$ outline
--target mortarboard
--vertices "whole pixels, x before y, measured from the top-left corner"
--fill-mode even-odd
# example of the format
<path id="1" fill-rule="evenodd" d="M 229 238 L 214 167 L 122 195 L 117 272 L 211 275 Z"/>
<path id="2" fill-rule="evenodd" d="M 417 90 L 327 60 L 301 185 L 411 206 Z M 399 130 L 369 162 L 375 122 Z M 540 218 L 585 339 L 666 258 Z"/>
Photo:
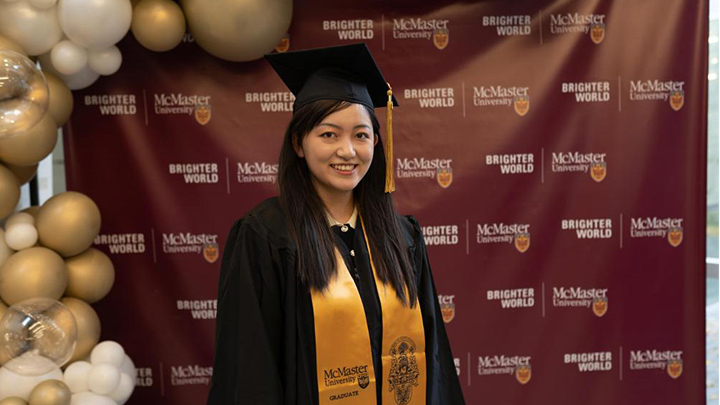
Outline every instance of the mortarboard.
<path id="1" fill-rule="evenodd" d="M 292 108 L 294 112 L 306 104 L 322 99 L 341 100 L 361 104 L 371 108 L 387 107 L 387 116 L 386 179 L 385 192 L 394 192 L 393 163 L 392 121 L 392 106 L 399 106 L 393 95 L 391 87 L 385 80 L 365 43 L 348 45 L 313 49 L 264 55 L 266 59 L 296 98 Z"/>

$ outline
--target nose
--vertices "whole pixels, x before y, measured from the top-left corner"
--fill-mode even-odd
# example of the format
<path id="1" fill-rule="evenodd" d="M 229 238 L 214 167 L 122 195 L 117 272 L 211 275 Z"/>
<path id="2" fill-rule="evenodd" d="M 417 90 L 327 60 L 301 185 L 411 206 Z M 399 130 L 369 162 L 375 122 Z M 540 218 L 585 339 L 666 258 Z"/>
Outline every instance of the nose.
<path id="1" fill-rule="evenodd" d="M 338 145 L 336 152 L 337 156 L 348 160 L 353 158 L 357 155 L 353 144 L 352 139 L 343 139 Z"/>

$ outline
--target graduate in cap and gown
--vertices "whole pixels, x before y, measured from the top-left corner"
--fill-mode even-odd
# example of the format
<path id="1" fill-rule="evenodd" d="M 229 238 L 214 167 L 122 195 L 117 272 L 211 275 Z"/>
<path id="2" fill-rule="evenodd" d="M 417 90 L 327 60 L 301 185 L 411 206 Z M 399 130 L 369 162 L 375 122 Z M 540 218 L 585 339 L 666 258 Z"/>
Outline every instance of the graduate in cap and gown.
<path id="1" fill-rule="evenodd" d="M 232 226 L 223 256 L 219 283 L 214 371 L 208 401 L 209 405 L 319 404 L 452 405 L 464 403 L 441 313 L 420 225 L 412 216 L 399 216 L 393 208 L 392 108 L 398 104 L 365 44 L 352 45 L 267 55 L 267 60 L 296 97 L 280 155 L 278 179 L 280 196 L 262 202 Z M 374 108 L 387 107 L 386 150 L 383 145 Z"/>

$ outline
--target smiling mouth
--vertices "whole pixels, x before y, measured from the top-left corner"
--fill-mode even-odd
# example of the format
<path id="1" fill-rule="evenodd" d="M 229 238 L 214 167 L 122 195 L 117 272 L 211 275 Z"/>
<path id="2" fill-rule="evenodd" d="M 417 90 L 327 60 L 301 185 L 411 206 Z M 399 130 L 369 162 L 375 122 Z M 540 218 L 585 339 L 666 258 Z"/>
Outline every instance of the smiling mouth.
<path id="1" fill-rule="evenodd" d="M 331 164 L 330 166 L 337 171 L 345 173 L 349 173 L 353 171 L 356 167 L 358 165 L 350 164 Z"/>

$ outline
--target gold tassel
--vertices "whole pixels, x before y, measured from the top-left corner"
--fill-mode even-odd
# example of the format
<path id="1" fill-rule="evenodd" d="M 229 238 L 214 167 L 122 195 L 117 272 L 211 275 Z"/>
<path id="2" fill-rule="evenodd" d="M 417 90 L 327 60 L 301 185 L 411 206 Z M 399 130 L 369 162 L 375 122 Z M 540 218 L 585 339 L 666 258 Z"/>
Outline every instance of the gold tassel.
<path id="1" fill-rule="evenodd" d="M 387 108 L 386 131 L 387 135 L 386 158 L 386 172 L 385 193 L 391 193 L 395 191 L 394 174 L 393 149 L 392 115 L 393 106 L 392 95 L 392 89 L 389 83 L 387 83 L 389 89 L 387 92 L 388 97 Z"/>

